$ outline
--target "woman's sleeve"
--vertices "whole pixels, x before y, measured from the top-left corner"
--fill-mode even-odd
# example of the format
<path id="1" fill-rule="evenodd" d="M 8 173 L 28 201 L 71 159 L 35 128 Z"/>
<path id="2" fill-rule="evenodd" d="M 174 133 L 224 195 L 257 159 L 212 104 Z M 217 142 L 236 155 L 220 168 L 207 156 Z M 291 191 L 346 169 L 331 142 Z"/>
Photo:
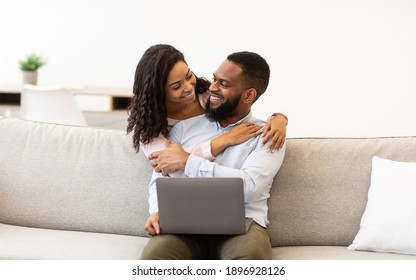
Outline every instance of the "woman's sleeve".
<path id="1" fill-rule="evenodd" d="M 160 133 L 159 137 L 153 139 L 150 143 L 146 144 L 141 143 L 142 150 L 144 153 L 147 158 L 151 153 L 162 150 L 166 149 L 166 143 L 167 139 L 161 134 Z"/>
<path id="2" fill-rule="evenodd" d="M 211 161 L 215 159 L 215 158 L 211 153 L 211 141 L 206 141 L 206 142 L 199 144 L 195 145 L 191 147 L 184 148 L 185 151 L 189 153 Z M 151 153 L 162 150 L 166 149 L 166 143 L 167 139 L 161 134 L 160 133 L 159 137 L 155 138 L 148 144 L 141 144 L 142 149 L 146 157 L 148 157 Z"/>
<path id="3" fill-rule="evenodd" d="M 206 142 L 195 145 L 191 147 L 185 148 L 183 149 L 187 152 L 191 154 L 193 154 L 207 160 L 209 160 L 211 161 L 215 159 L 211 152 L 211 141 L 206 141 Z"/>

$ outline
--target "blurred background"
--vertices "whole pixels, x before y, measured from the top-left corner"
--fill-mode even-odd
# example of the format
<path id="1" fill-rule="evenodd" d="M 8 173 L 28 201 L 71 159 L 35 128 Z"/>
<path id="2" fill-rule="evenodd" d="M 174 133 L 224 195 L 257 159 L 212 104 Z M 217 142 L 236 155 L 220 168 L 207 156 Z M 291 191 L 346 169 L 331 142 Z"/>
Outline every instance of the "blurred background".
<path id="1" fill-rule="evenodd" d="M 34 52 L 47 59 L 47 64 L 39 70 L 38 85 L 62 85 L 76 88 L 91 87 L 132 88 L 135 66 L 144 51 L 153 44 L 164 43 L 172 44 L 184 53 L 188 63 L 197 75 L 211 79 L 213 72 L 229 53 L 244 50 L 258 52 L 269 62 L 272 74 L 268 90 L 256 103 L 253 109 L 255 116 L 265 119 L 273 112 L 282 112 L 289 116 L 288 137 L 351 137 L 416 135 L 416 111 L 414 107 L 416 100 L 416 1 L 407 0 L 288 0 L 210 0 L 154 0 L 150 1 L 132 0 L 0 0 L 0 85 L 22 84 L 22 74 L 17 61 Z M 95 123 L 113 118 L 117 120 L 116 128 L 124 129 L 126 114 L 97 114 L 93 116 Z"/>

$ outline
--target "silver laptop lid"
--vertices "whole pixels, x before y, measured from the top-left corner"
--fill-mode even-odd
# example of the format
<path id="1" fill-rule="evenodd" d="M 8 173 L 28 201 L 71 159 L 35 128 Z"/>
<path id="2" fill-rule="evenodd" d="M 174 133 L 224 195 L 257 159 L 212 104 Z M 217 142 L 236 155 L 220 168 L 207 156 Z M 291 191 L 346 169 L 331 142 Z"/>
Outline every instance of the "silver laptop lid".
<path id="1" fill-rule="evenodd" d="M 182 234 L 242 234 L 246 232 L 246 224 L 244 202 L 244 195 L 243 180 L 239 178 L 157 178 L 156 182 L 159 210 L 159 220 L 161 228 L 161 233 Z"/>

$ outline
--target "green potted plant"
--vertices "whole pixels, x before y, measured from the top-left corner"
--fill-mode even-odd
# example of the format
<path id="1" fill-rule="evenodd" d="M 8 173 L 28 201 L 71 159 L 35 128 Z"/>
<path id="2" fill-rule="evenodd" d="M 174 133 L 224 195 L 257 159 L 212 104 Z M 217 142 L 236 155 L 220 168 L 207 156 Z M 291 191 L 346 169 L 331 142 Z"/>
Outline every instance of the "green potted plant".
<path id="1" fill-rule="evenodd" d="M 44 65 L 45 65 L 46 61 L 44 60 L 39 56 L 34 53 L 30 55 L 29 55 L 23 60 L 19 60 L 20 69 L 23 73 L 23 80 L 24 84 L 32 84 L 36 85 L 37 84 L 38 72 L 37 70 Z"/>

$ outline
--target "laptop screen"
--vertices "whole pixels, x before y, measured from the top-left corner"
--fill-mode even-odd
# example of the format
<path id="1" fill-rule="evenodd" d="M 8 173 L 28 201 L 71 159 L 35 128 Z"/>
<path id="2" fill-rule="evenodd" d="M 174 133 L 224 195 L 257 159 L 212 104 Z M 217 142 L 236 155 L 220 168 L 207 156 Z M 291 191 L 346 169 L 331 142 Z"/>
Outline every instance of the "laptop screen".
<path id="1" fill-rule="evenodd" d="M 184 234 L 241 234 L 246 232 L 246 224 L 244 204 L 244 187 L 242 178 L 194 178 L 187 177 L 183 178 L 160 178 L 156 179 L 156 183 L 159 209 L 159 217 L 161 229 L 161 233 Z"/>

